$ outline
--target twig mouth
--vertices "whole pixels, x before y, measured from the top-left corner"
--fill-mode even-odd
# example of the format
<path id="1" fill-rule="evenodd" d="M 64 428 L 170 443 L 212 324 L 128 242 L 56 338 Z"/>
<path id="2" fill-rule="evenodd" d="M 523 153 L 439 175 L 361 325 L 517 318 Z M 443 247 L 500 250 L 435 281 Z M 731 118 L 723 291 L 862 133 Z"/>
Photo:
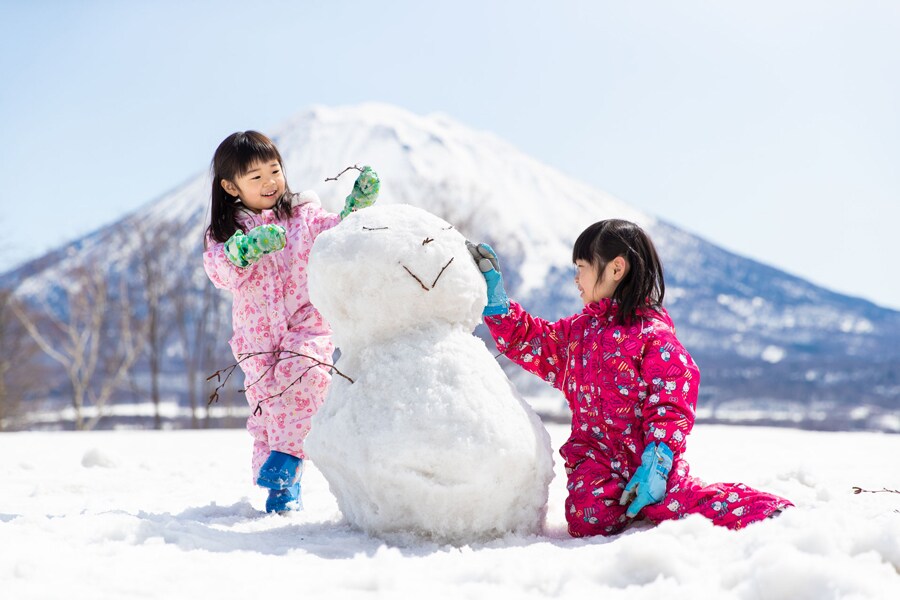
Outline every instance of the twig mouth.
<path id="1" fill-rule="evenodd" d="M 417 281 L 423 290 L 427 291 L 431 291 L 436 285 L 445 271 L 453 261 L 455 257 L 451 257 L 449 261 L 445 264 L 429 287 L 415 274 L 405 265 L 403 263 L 399 263 L 408 274 Z"/>

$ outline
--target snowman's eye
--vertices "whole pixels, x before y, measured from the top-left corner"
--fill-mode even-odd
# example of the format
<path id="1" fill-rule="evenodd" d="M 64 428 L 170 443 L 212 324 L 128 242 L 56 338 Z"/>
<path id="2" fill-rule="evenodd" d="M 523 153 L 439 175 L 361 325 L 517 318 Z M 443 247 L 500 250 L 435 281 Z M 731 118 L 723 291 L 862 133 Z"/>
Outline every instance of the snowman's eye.
<path id="1" fill-rule="evenodd" d="M 374 227 L 376 228 L 371 227 L 367 227 L 363 226 L 362 229 L 368 231 L 388 230 L 390 228 L 386 227 Z"/>

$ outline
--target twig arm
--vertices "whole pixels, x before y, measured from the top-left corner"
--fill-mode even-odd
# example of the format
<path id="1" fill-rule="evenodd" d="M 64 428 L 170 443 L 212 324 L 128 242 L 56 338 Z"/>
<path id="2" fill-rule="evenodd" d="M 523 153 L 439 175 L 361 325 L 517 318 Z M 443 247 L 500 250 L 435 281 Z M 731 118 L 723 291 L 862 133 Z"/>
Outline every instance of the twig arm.
<path id="1" fill-rule="evenodd" d="M 354 169 L 362 172 L 363 170 L 362 168 L 356 165 L 354 165 L 346 168 L 335 176 L 333 177 L 326 178 L 325 181 L 337 181 L 339 178 L 341 176 L 348 171 Z"/>

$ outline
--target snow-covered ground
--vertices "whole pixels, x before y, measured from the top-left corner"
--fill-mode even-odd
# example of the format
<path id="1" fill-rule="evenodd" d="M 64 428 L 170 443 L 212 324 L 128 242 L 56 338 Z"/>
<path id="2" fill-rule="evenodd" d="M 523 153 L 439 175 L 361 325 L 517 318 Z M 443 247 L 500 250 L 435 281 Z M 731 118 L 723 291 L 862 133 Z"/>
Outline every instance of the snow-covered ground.
<path id="1" fill-rule="evenodd" d="M 4 599 L 253 598 L 495 598 L 762 599 L 899 598 L 900 590 L 900 494 L 851 492 L 855 485 L 869 490 L 900 489 L 900 435 L 820 432 L 699 425 L 692 434 L 687 455 L 695 474 L 707 480 L 741 481 L 791 498 L 798 506 L 779 517 L 737 532 L 715 528 L 698 516 L 652 528 L 637 526 L 614 538 L 571 539 L 566 535 L 563 514 L 565 479 L 558 455 L 545 532 L 540 537 L 512 537 L 486 544 L 456 548 L 424 544 L 397 549 L 351 529 L 344 523 L 322 475 L 310 464 L 304 476 L 304 512 L 286 516 L 264 514 L 264 493 L 248 481 L 249 435 L 239 430 L 147 432 L 39 433 L 0 433 L 0 597 Z M 566 438 L 568 427 L 548 424 L 555 450 Z"/>

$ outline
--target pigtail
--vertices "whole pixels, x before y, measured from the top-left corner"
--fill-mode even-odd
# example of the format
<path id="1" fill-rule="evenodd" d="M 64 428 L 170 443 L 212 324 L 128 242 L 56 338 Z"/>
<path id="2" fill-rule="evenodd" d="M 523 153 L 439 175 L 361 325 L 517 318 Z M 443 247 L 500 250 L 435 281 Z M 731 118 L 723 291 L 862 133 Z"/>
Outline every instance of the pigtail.
<path id="1" fill-rule="evenodd" d="M 212 240 L 219 243 L 225 243 L 238 229 L 237 216 L 237 210 L 241 205 L 237 198 L 227 193 L 221 185 L 221 179 L 216 178 L 216 173 L 212 172 L 212 178 L 210 224 L 206 231 L 206 241 Z"/>
<path id="2" fill-rule="evenodd" d="M 665 291 L 663 267 L 651 239 L 640 229 L 634 226 L 633 237 L 627 245 L 626 256 L 631 269 L 612 295 L 619 305 L 619 316 L 622 323 L 631 324 L 639 311 L 651 310 L 656 311 L 662 307 Z"/>

